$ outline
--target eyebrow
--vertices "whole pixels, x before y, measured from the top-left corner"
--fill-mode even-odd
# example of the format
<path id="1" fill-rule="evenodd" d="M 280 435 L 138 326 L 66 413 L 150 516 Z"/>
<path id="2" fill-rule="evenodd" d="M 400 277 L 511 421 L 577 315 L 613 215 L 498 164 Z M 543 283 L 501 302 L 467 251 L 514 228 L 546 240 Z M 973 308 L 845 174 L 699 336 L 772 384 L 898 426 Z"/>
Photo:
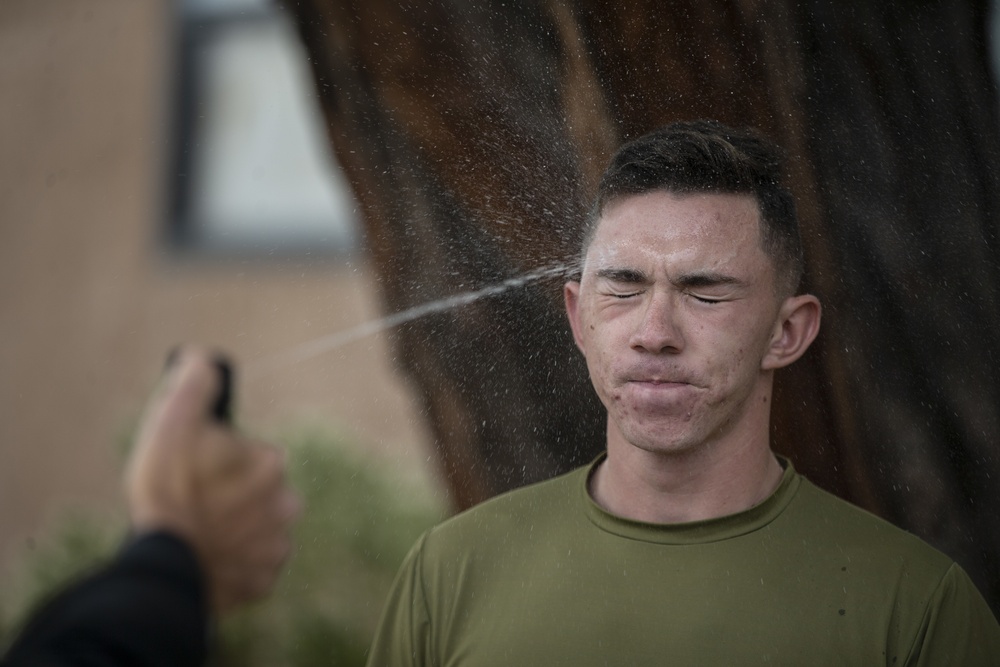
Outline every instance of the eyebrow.
<path id="1" fill-rule="evenodd" d="M 627 284 L 640 284 L 648 282 L 646 274 L 640 270 L 627 268 L 602 268 L 595 273 L 599 278 L 603 278 L 615 282 Z"/>
<path id="2" fill-rule="evenodd" d="M 740 287 L 746 285 L 745 281 L 729 275 L 712 271 L 696 271 L 682 274 L 670 282 L 680 289 L 689 289 L 730 285 Z M 647 274 L 639 269 L 610 267 L 597 270 L 596 275 L 600 278 L 623 284 L 645 284 L 649 282 Z"/>
<path id="3" fill-rule="evenodd" d="M 676 286 L 682 288 L 698 288 L 729 285 L 740 286 L 745 285 L 744 281 L 738 279 L 732 276 L 716 272 L 706 271 L 708 272 L 694 272 L 680 275 L 671 282 Z"/>

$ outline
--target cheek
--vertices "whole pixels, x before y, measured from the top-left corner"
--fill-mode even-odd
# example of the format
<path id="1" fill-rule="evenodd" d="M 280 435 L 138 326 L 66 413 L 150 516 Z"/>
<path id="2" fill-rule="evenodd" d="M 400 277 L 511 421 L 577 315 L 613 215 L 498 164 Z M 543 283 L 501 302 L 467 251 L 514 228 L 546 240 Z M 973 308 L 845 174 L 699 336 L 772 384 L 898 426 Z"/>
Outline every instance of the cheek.
<path id="1" fill-rule="evenodd" d="M 583 350 L 589 362 L 598 358 L 607 351 L 608 343 L 607 334 L 604 327 L 600 326 L 600 323 L 594 321 L 593 317 L 589 317 L 580 321 L 580 330 L 579 334 L 583 345 Z"/>
<path id="2" fill-rule="evenodd" d="M 753 343 L 745 343 L 733 344 L 729 347 L 719 347 L 720 352 L 709 359 L 708 374 L 716 379 L 715 385 L 717 389 L 711 403 L 720 403 L 744 395 L 757 380 L 761 372 L 761 362 L 762 358 L 759 348 Z"/>
<path id="3" fill-rule="evenodd" d="M 615 387 L 612 357 L 602 351 L 599 347 L 595 348 L 591 347 L 591 352 L 587 357 L 587 364 L 590 380 L 597 394 L 605 402 L 618 400 L 620 392 Z"/>

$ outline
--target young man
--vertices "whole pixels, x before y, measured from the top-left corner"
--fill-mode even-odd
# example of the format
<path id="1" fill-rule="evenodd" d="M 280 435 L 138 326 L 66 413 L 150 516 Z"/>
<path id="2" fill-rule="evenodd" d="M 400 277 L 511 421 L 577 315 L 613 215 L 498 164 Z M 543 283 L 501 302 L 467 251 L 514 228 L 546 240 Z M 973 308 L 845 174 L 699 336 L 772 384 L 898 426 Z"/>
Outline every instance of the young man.
<path id="1" fill-rule="evenodd" d="M 622 147 L 604 175 L 584 245 L 581 280 L 565 285 L 566 306 L 575 341 L 587 360 L 591 380 L 608 413 L 607 452 L 591 465 L 559 478 L 494 499 L 431 530 L 415 545 L 396 582 L 370 657 L 369 665 L 636 665 L 667 664 L 1000 665 L 1000 626 L 960 567 L 914 537 L 816 488 L 771 452 L 768 435 L 773 371 L 799 359 L 819 330 L 820 304 L 814 296 L 796 293 L 803 263 L 792 199 L 779 184 L 779 151 L 758 136 L 709 122 L 671 125 Z"/>

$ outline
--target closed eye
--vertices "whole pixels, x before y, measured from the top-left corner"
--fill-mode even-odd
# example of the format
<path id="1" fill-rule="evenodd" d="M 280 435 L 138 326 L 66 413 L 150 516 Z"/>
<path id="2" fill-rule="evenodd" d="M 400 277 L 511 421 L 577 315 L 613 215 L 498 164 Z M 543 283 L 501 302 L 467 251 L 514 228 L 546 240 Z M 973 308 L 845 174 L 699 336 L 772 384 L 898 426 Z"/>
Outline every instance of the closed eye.
<path id="1" fill-rule="evenodd" d="M 707 304 L 716 304 L 720 303 L 724 301 L 724 299 L 718 298 L 699 296 L 695 294 L 688 294 L 693 298 L 699 302 Z"/>
<path id="2" fill-rule="evenodd" d="M 604 294 L 618 299 L 626 299 L 640 295 L 649 281 L 644 273 L 636 269 L 607 267 L 597 270 L 597 277 L 602 280 Z"/>
<path id="3" fill-rule="evenodd" d="M 602 291 L 603 296 L 612 297 L 618 299 L 625 299 L 637 296 L 641 294 L 642 290 L 623 291 L 611 290 Z"/>
<path id="4" fill-rule="evenodd" d="M 694 290 L 708 290 L 709 294 L 718 293 L 732 294 L 732 290 L 740 288 L 744 283 L 735 277 L 714 272 L 694 272 L 681 275 L 674 279 L 673 283 L 677 288 L 682 290 L 689 296 L 701 303 L 710 304 L 718 304 L 728 300 L 727 296 L 718 297 L 705 295 Z"/>

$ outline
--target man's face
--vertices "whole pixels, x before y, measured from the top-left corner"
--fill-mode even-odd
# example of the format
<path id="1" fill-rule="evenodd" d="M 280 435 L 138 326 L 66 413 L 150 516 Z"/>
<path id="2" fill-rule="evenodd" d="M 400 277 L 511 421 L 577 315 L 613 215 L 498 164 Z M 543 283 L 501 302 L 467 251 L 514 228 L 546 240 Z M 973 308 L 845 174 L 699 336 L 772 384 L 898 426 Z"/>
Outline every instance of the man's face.
<path id="1" fill-rule="evenodd" d="M 679 452 L 739 434 L 769 410 L 770 369 L 768 355 L 772 341 L 782 333 L 778 314 L 783 300 L 777 292 L 774 265 L 761 248 L 759 214 L 755 199 L 749 195 L 703 193 L 682 195 L 659 191 L 614 200 L 606 207 L 586 255 L 581 281 L 566 284 L 566 304 L 576 342 L 586 358 L 591 380 L 609 415 L 609 439 L 620 438 L 646 451 Z"/>

